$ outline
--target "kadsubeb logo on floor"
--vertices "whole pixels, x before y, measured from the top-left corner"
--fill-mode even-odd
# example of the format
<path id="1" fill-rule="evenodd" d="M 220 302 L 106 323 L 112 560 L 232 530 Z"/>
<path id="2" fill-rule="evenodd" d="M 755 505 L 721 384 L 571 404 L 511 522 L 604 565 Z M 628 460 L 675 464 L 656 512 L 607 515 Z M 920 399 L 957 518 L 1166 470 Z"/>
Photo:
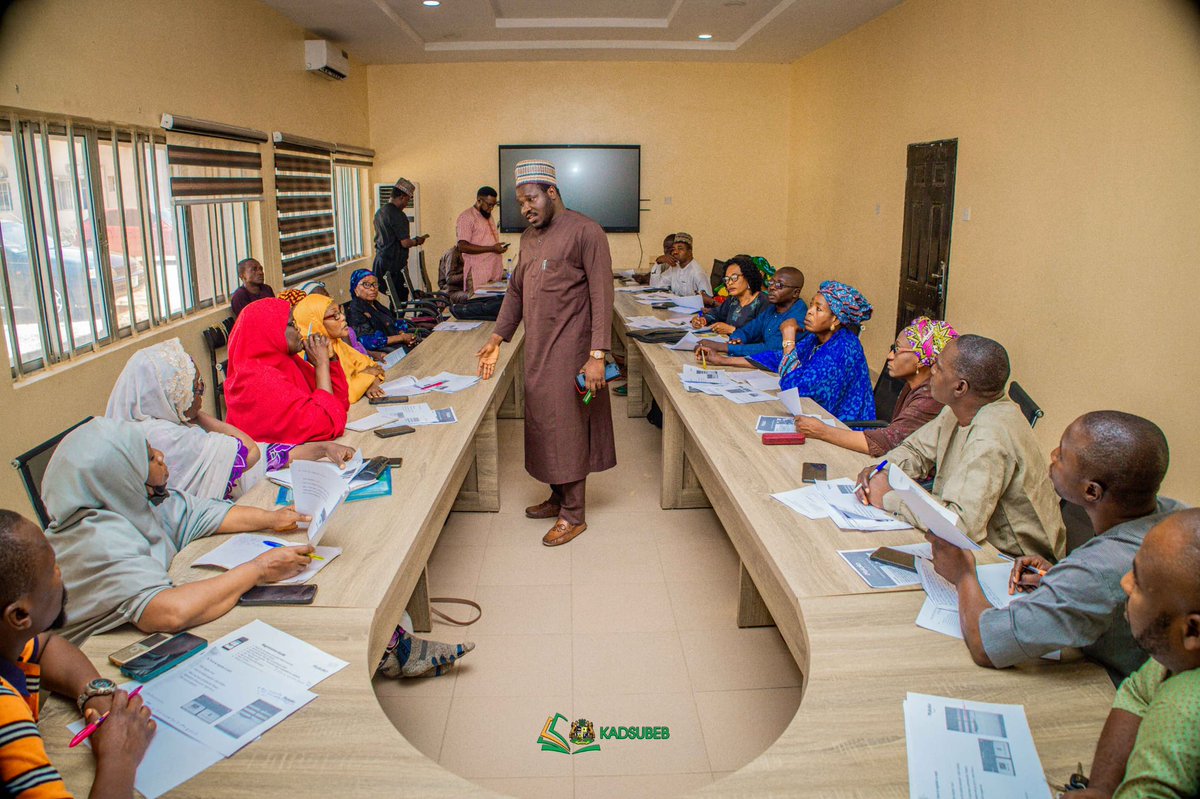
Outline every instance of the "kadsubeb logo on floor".
<path id="1" fill-rule="evenodd" d="M 598 740 L 649 741 L 670 739 L 669 726 L 601 726 L 597 737 L 597 729 L 593 722 L 585 718 L 580 718 L 568 724 L 567 718 L 559 712 L 548 717 L 536 742 L 542 750 L 570 755 L 598 751 L 602 748 Z M 562 735 L 561 728 L 567 728 L 567 735 Z"/>

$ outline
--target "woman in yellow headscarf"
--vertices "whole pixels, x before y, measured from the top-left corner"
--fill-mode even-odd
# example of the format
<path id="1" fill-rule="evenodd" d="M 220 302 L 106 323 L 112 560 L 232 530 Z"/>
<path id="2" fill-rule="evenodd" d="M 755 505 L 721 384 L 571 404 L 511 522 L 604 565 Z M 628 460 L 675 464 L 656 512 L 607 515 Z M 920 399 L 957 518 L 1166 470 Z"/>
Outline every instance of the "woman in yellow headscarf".
<path id="1" fill-rule="evenodd" d="M 355 403 L 365 395 L 371 398 L 386 396 L 380 385 L 384 372 L 381 365 L 354 349 L 349 342 L 349 329 L 342 309 L 328 296 L 313 294 L 307 296 L 294 307 L 293 316 L 302 333 L 307 334 L 311 325 L 311 332 L 325 334 L 328 338 L 347 378 L 349 403 Z"/>

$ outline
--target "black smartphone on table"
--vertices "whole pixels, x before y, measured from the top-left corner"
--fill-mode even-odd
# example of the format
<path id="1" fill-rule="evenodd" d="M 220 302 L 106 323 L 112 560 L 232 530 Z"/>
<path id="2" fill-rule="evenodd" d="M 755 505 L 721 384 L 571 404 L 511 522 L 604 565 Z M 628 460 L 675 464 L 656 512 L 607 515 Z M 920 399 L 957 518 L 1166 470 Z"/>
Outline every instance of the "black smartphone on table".
<path id="1" fill-rule="evenodd" d="M 242 595 L 238 601 L 238 605 L 253 606 L 290 605 L 308 605 L 314 601 L 317 590 L 317 585 L 265 585 L 254 587 Z"/>
<path id="2" fill-rule="evenodd" d="M 887 547 L 881 547 L 869 555 L 870 560 L 896 567 L 914 573 L 918 572 L 914 554 Z"/>
<path id="3" fill-rule="evenodd" d="M 827 465 L 823 463 L 804 462 L 802 466 L 802 482 L 807 483 L 814 483 L 818 480 L 827 480 Z"/>
<path id="4" fill-rule="evenodd" d="M 369 398 L 369 405 L 378 405 L 399 404 L 409 402 L 409 398 L 406 396 L 387 396 L 379 398 Z"/>
<path id="5" fill-rule="evenodd" d="M 388 438 L 415 432 L 415 428 L 408 425 L 397 425 L 389 427 L 378 428 L 373 431 L 375 436 L 382 438 Z"/>
<path id="6" fill-rule="evenodd" d="M 208 641 L 193 634 L 184 632 L 170 637 L 123 664 L 120 668 L 122 674 L 140 682 L 145 682 L 176 666 L 205 648 Z"/>

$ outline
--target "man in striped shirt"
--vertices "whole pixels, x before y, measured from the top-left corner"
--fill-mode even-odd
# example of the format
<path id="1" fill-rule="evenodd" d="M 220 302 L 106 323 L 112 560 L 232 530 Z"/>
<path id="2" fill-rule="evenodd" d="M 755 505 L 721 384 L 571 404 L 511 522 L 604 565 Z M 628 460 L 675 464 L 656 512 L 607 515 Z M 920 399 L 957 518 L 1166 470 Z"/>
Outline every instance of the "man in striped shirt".
<path id="1" fill-rule="evenodd" d="M 57 799 L 71 796 L 46 753 L 38 728 L 39 690 L 44 682 L 45 688 L 76 700 L 90 722 L 109 712 L 107 720 L 89 740 L 98 763 L 90 797 L 132 797 L 135 772 L 151 740 L 155 726 L 139 696 L 131 699 L 107 680 L 103 680 L 84 653 L 61 637 L 47 631 L 65 623 L 66 593 L 54 553 L 39 528 L 13 511 L 0 510 L 0 799 Z"/>

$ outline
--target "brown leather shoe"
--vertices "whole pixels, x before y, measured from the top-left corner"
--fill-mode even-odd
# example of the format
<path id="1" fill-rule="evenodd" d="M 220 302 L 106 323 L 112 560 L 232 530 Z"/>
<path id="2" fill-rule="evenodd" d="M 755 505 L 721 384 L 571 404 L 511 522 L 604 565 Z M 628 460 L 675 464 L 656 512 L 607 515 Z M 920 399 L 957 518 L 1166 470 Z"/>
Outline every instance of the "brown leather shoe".
<path id="1" fill-rule="evenodd" d="M 542 543 L 547 546 L 558 546 L 569 542 L 587 529 L 586 523 L 581 523 L 577 525 L 573 525 L 560 517 L 556 523 L 542 539 Z"/>
<path id="2" fill-rule="evenodd" d="M 548 519 L 558 517 L 561 509 L 560 505 L 548 500 L 536 505 L 527 507 L 525 510 L 526 517 L 534 519 Z"/>

